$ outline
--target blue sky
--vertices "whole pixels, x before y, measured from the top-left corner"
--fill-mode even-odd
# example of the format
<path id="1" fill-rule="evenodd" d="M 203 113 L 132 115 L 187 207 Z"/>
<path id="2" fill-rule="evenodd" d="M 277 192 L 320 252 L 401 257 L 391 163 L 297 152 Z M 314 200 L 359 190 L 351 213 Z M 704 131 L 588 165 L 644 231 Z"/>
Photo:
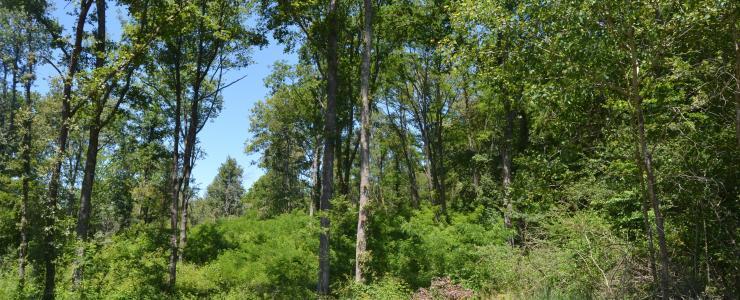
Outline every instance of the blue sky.
<path id="1" fill-rule="evenodd" d="M 218 168 L 229 156 L 235 158 L 244 170 L 244 184 L 247 189 L 265 172 L 251 163 L 258 159 L 258 155 L 247 155 L 244 151 L 245 143 L 249 137 L 248 131 L 250 110 L 253 105 L 267 96 L 268 91 L 262 80 L 271 72 L 271 66 L 276 62 L 282 60 L 292 64 L 297 62 L 297 56 L 293 53 L 283 53 L 283 47 L 270 38 L 269 45 L 261 49 L 255 48 L 252 54 L 253 63 L 246 68 L 230 71 L 225 82 L 230 82 L 245 75 L 243 79 L 227 88 L 223 92 L 224 105 L 221 113 L 204 126 L 198 137 L 200 141 L 200 146 L 205 155 L 202 159 L 198 160 L 193 171 L 193 176 L 202 194 L 217 173 Z M 66 14 L 74 9 L 77 1 L 55 0 L 53 7 L 52 15 L 63 25 L 66 35 L 70 35 L 74 22 L 74 17 Z M 109 32 L 109 39 L 116 40 L 120 38 L 120 21 L 124 15 L 123 9 L 116 7 L 109 7 L 107 14 L 107 25 Z M 57 75 L 50 66 L 44 66 L 39 69 L 39 76 L 41 80 L 37 82 L 37 90 L 41 92 L 48 91 L 48 83 L 50 76 Z M 88 25 L 86 29 L 92 27 Z"/>

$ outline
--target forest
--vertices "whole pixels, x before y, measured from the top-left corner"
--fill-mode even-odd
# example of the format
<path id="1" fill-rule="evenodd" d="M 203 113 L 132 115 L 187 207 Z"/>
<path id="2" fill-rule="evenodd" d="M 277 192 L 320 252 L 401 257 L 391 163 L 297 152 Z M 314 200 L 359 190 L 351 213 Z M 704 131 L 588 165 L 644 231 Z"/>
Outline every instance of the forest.
<path id="1" fill-rule="evenodd" d="M 740 1 L 727 0 L 0 0 L 0 299 L 738 299 L 740 295 L 740 229 Z M 249 166 L 228 158 L 203 192 L 195 185 L 192 172 L 204 155 L 201 131 L 224 110 L 224 94 L 234 83 L 227 74 L 248 76 L 254 53 L 269 43 L 297 56 L 297 62 L 277 61 L 263 83 L 270 93 L 255 105 L 238 108 L 249 112 L 249 126 L 232 130 L 250 133 L 241 152 L 259 157 Z M 259 167 L 264 173 L 250 186 L 244 186 L 244 171 Z M 44 82 L 38 72 L 52 69 L 51 79 Z M 73 19 L 63 23 L 55 9 Z"/>

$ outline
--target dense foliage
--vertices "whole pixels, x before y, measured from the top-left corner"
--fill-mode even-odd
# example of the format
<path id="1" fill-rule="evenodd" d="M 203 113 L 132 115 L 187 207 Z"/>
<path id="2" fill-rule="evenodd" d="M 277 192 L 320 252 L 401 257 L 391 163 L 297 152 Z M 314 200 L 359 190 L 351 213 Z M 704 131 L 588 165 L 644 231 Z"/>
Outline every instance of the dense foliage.
<path id="1" fill-rule="evenodd" d="M 64 25 L 52 15 L 52 3 L 42 0 L 5 0 L 0 8 L 0 299 L 301 299 L 322 297 L 348 299 L 588 298 L 737 298 L 740 293 L 740 253 L 738 223 L 740 189 L 740 7 L 737 1 L 445 0 L 308 1 L 232 0 L 79 0 L 54 4 L 74 19 Z M 260 155 L 255 164 L 265 172 L 251 187 L 242 187 L 242 167 L 229 157 L 202 196 L 192 185 L 192 171 L 201 156 L 199 133 L 223 109 L 223 90 L 231 87 L 227 74 L 249 73 L 250 52 L 272 40 L 299 56 L 295 65 L 277 61 L 264 81 L 270 94 L 250 108 L 249 134 L 244 152 Z M 48 82 L 37 79 L 41 67 L 55 71 Z M 120 22 L 109 22 L 113 10 L 122 11 Z"/>

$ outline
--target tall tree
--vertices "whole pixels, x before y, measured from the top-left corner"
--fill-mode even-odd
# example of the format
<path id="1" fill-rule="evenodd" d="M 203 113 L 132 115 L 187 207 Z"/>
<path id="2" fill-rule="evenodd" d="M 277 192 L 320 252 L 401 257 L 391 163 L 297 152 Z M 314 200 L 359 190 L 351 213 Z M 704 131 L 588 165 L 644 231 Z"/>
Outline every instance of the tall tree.
<path id="1" fill-rule="evenodd" d="M 55 242 L 56 236 L 55 224 L 56 218 L 56 208 L 58 203 L 61 180 L 62 164 L 66 154 L 67 145 L 69 134 L 71 118 L 76 112 L 72 106 L 72 88 L 78 68 L 80 57 L 82 50 L 82 42 L 85 34 L 84 27 L 88 14 L 93 2 L 92 0 L 82 0 L 80 4 L 80 9 L 77 18 L 72 49 L 68 57 L 67 71 L 63 79 L 63 89 L 61 103 L 61 122 L 56 142 L 56 149 L 52 161 L 53 165 L 50 176 L 46 206 L 48 210 L 46 218 L 46 225 L 48 229 L 45 235 L 46 252 L 45 255 L 45 286 L 43 296 L 44 299 L 53 299 L 55 296 L 55 284 L 56 272 L 55 263 L 57 246 Z"/>
<path id="2" fill-rule="evenodd" d="M 372 23 L 373 13 L 372 2 L 369 0 L 363 0 L 364 16 L 363 43 L 364 44 L 361 71 L 361 96 L 362 100 L 360 142 L 360 194 L 358 210 L 358 218 L 356 242 L 355 273 L 355 281 L 360 282 L 364 282 L 364 268 L 368 259 L 367 248 L 367 239 L 366 235 L 368 218 L 368 206 L 370 198 L 370 147 L 371 127 L 370 70 L 370 60 L 372 48 Z"/>
<path id="3" fill-rule="evenodd" d="M 329 4 L 326 17 L 327 23 L 327 48 L 326 62 L 327 68 L 326 75 L 327 101 L 324 113 L 324 144 L 322 166 L 322 189 L 319 208 L 321 213 L 320 220 L 321 231 L 319 241 L 319 277 L 317 290 L 320 295 L 329 295 L 329 290 L 330 276 L 329 235 L 330 221 L 328 215 L 331 205 L 330 201 L 333 193 L 333 183 L 334 157 L 336 130 L 336 113 L 338 81 L 337 75 L 338 71 L 337 41 L 338 39 L 338 0 L 329 0 Z"/>

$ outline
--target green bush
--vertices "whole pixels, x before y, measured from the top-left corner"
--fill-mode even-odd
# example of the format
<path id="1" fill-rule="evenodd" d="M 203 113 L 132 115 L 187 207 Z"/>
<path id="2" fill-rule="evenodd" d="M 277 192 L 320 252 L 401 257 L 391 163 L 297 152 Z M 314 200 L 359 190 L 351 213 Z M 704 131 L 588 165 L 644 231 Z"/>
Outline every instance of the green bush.
<path id="1" fill-rule="evenodd" d="M 317 264 L 316 254 L 318 233 L 316 223 L 307 216 L 296 213 L 281 215 L 272 219 L 260 220 L 256 214 L 249 214 L 241 218 L 225 219 L 215 223 L 199 225 L 192 229 L 186 253 L 195 259 L 190 263 L 183 264 L 179 269 L 178 290 L 184 298 L 199 298 L 216 295 L 221 297 L 250 298 L 312 298 L 315 287 Z M 209 260 L 203 258 L 213 258 Z"/>

